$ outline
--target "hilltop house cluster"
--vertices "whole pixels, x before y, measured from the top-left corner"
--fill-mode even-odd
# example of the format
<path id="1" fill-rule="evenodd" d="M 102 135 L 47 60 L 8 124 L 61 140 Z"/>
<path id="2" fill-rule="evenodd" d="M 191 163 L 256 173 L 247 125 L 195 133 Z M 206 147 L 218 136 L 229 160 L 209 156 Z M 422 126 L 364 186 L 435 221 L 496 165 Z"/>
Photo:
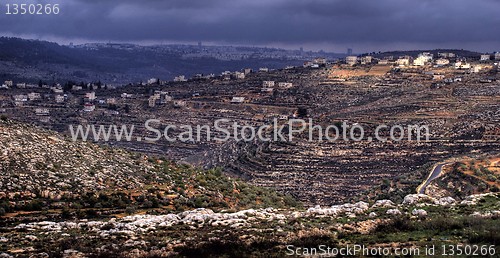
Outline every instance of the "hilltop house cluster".
<path id="1" fill-rule="evenodd" d="M 407 56 L 400 56 L 396 58 L 393 56 L 389 56 L 379 59 L 373 57 L 368 55 L 357 57 L 359 56 L 347 56 L 344 61 L 345 64 L 352 66 L 361 64 L 362 65 L 372 64 L 375 63 L 381 65 L 393 65 L 397 67 L 415 67 L 432 66 L 437 68 L 440 67 L 452 66 L 456 69 L 465 70 L 475 73 L 479 72 L 484 66 L 493 63 L 498 68 L 500 68 L 499 64 L 500 58 L 500 51 L 493 54 L 482 54 L 476 58 L 470 58 L 474 61 L 474 65 L 465 58 L 457 56 L 455 53 L 447 52 L 439 52 L 437 56 L 429 52 L 422 52 L 417 57 Z"/>
<path id="2" fill-rule="evenodd" d="M 119 114 L 115 105 L 126 103 L 128 99 L 144 97 L 149 108 L 168 105 L 177 108 L 182 108 L 188 104 L 183 96 L 177 100 L 171 93 L 159 90 L 144 95 L 122 92 L 121 95 L 111 97 L 107 96 L 97 97 L 102 85 L 94 83 L 66 85 L 64 87 L 59 84 L 48 85 L 43 83 L 33 84 L 22 82 L 16 83 L 12 80 L 5 80 L 0 89 L 7 90 L 15 88 L 20 90 L 11 95 L 12 101 L 8 103 L 4 101 L 0 102 L 2 110 L 9 105 L 15 107 L 32 106 L 37 116 L 49 116 L 51 108 L 63 107 L 72 101 L 71 105 L 81 105 L 81 111 L 85 113 L 93 112 L 99 107 L 106 108 L 106 112 L 110 114 Z M 483 54 L 474 58 L 465 58 L 450 52 L 441 52 L 435 55 L 429 52 L 424 52 L 415 57 L 409 56 L 387 56 L 379 59 L 369 55 L 355 56 L 348 56 L 343 60 L 330 62 L 325 58 L 316 58 L 303 64 L 303 68 L 310 69 L 318 69 L 329 64 L 345 64 L 349 66 L 364 65 L 391 65 L 396 68 L 445 67 L 476 73 L 480 72 L 484 68 L 499 67 L 500 51 L 493 54 Z M 216 79 L 222 81 L 238 81 L 246 79 L 251 74 L 264 74 L 274 72 L 266 67 L 261 67 L 257 71 L 247 68 L 236 71 L 224 71 L 220 75 L 210 74 L 206 75 L 197 74 L 189 78 L 184 75 L 178 75 L 171 81 L 164 81 L 157 78 L 151 78 L 139 84 L 143 86 L 163 86 L 171 84 L 209 80 Z M 294 87 L 294 83 L 283 80 L 271 80 L 262 78 L 259 93 L 264 94 L 271 94 L 278 89 L 285 90 Z M 249 102 L 249 96 L 241 95 L 228 96 L 227 102 L 235 104 Z M 449 82 L 459 82 L 463 78 L 446 78 L 441 74 L 430 74 L 434 80 Z M 199 92 L 193 92 L 191 98 L 200 97 Z M 114 89 L 114 86 L 106 86 L 106 89 Z M 292 69 L 296 67 L 290 66 L 284 69 Z"/>

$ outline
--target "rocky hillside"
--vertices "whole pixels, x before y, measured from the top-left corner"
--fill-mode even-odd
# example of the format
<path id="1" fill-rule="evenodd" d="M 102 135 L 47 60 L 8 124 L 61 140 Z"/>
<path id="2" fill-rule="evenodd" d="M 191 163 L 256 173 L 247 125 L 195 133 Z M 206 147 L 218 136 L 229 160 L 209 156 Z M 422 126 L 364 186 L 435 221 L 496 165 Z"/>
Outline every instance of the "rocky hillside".
<path id="1" fill-rule="evenodd" d="M 299 208 L 293 198 L 225 177 L 217 170 L 200 170 L 161 159 L 132 153 L 118 149 L 106 148 L 90 143 L 71 142 L 60 135 L 24 124 L 0 119 L 0 168 L 1 172 L 0 199 L 0 257 L 221 257 L 281 257 L 290 253 L 290 247 L 301 252 L 309 248 L 325 245 L 335 249 L 357 244 L 366 244 L 368 248 L 411 248 L 424 252 L 424 247 L 462 244 L 477 245 L 493 257 L 500 252 L 496 248 L 500 243 L 500 198 L 498 193 L 465 196 L 459 199 L 448 196 L 437 198 L 421 194 L 410 194 L 397 199 L 375 199 L 365 202 L 359 200 L 332 206 L 318 206 L 307 209 Z M 437 250 L 436 254 L 442 254 L 442 250 Z"/>
<path id="2" fill-rule="evenodd" d="M 220 209 L 252 207 L 280 207 L 297 204 L 291 197 L 279 195 L 272 191 L 248 185 L 244 182 L 226 177 L 217 170 L 200 170 L 184 165 L 179 165 L 164 159 L 145 156 L 114 148 L 103 147 L 90 143 L 70 141 L 59 134 L 4 119 L 0 121 L 0 215 L 24 215 L 15 212 L 34 212 L 28 214 L 35 214 L 39 211 L 51 214 L 69 216 L 75 215 L 84 216 L 95 216 L 125 212 L 131 213 L 143 209 L 157 209 L 156 212 L 179 210 L 187 208 L 205 208 Z"/>
<path id="3" fill-rule="evenodd" d="M 447 197 L 452 197 L 461 200 L 468 196 L 476 194 L 493 193 L 500 192 L 500 157 L 498 153 L 493 152 L 469 157 L 465 156 L 450 158 L 442 161 L 449 163 L 443 169 L 442 173 L 436 178 L 429 183 L 425 190 L 425 194 L 436 198 Z M 396 201 L 402 201 L 405 196 L 416 192 L 417 187 L 427 178 L 433 167 L 438 162 L 434 161 L 426 164 L 411 174 L 397 176 L 391 180 L 387 179 L 378 181 L 375 185 L 363 193 L 363 197 L 356 197 L 366 201 L 371 201 L 379 199 L 390 199 Z M 356 200 L 356 198 L 351 198 L 351 200 Z"/>
<path id="4" fill-rule="evenodd" d="M 187 211 L 162 215 L 135 215 L 106 220 L 52 221 L 25 223 L 5 228 L 4 233 L 0 233 L 0 252 L 5 251 L 5 255 L 43 257 L 186 257 L 282 257 L 290 253 L 289 248 L 302 251 L 322 245 L 332 248 L 344 248 L 350 245 L 363 244 L 370 249 L 385 248 L 390 252 L 395 250 L 409 247 L 420 252 L 419 258 L 423 254 L 426 246 L 436 245 L 436 255 L 443 254 L 442 245 L 475 245 L 492 258 L 500 251 L 497 247 L 500 242 L 500 199 L 498 194 L 486 194 L 470 196 L 461 201 L 448 197 L 438 199 L 422 194 L 406 195 L 401 203 L 396 203 L 390 200 L 379 200 L 370 203 L 360 202 L 324 207 L 319 206 L 305 210 L 275 209 L 271 208 L 242 210 L 235 212 L 217 212 L 203 208 Z M 360 252 L 355 257 L 365 257 Z"/>
<path id="5" fill-rule="evenodd" d="M 445 168 L 444 173 L 439 177 L 431 182 L 427 188 L 425 193 L 429 195 L 437 197 L 448 196 L 459 198 L 469 195 L 490 192 L 500 192 L 500 155 L 496 154 L 497 155 L 483 155 L 480 157 L 463 157 L 459 158 L 451 165 Z"/>

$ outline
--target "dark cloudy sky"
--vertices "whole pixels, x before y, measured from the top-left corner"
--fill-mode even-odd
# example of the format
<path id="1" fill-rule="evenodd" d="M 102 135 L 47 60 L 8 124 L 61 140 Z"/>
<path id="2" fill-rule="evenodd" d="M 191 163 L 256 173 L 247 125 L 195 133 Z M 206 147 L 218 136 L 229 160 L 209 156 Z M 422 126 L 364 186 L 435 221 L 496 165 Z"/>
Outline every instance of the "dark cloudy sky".
<path id="1" fill-rule="evenodd" d="M 77 43 L 84 42 L 187 43 L 203 42 L 207 44 L 225 44 L 267 46 L 294 48 L 302 46 L 307 49 L 343 52 L 349 47 L 353 47 L 355 52 L 362 52 L 397 49 L 460 48 L 482 51 L 500 51 L 500 0 L 245 0 L 43 0 L 3 0 L 0 15 L 0 34 L 4 35 L 51 40 L 66 43 L 72 41 Z M 5 3 L 18 3 L 23 2 L 60 3 L 61 14 L 54 16 L 10 16 L 5 14 Z"/>

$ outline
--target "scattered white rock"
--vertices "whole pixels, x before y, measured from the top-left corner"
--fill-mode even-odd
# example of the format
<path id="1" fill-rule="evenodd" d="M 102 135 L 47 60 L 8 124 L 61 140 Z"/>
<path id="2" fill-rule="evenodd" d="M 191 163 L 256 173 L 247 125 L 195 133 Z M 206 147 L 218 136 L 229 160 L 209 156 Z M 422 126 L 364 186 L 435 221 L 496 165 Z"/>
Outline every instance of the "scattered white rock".
<path id="1" fill-rule="evenodd" d="M 444 198 L 440 198 L 437 202 L 438 205 L 445 206 L 451 206 L 456 204 L 456 200 L 454 198 L 450 197 L 442 197 Z"/>
<path id="2" fill-rule="evenodd" d="M 478 201 L 484 198 L 484 197 L 491 196 L 495 196 L 495 194 L 491 193 L 486 193 L 484 194 L 479 194 L 467 196 L 460 204 L 465 205 L 477 205 Z"/>
<path id="3" fill-rule="evenodd" d="M 415 216 L 422 218 L 427 216 L 427 212 L 425 210 L 421 209 L 415 209 L 412 211 L 412 215 Z"/>
<path id="4" fill-rule="evenodd" d="M 38 239 L 39 238 L 33 235 L 27 235 L 24 237 L 30 241 L 37 241 Z"/>
<path id="5" fill-rule="evenodd" d="M 395 216 L 400 215 L 402 215 L 401 211 L 398 209 L 391 209 L 387 210 L 386 214 Z"/>
<path id="6" fill-rule="evenodd" d="M 500 217 L 500 210 L 492 210 L 494 211 L 478 212 L 477 211 L 470 215 L 477 218 L 485 218 Z"/>
<path id="7" fill-rule="evenodd" d="M 310 216 L 319 215 L 332 216 L 336 216 L 349 213 L 354 214 L 362 214 L 366 212 L 369 208 L 369 204 L 361 201 L 354 204 L 349 204 L 335 205 L 328 208 L 322 208 L 319 206 L 317 206 L 313 208 L 309 208 L 306 213 Z"/>
<path id="8" fill-rule="evenodd" d="M 394 208 L 396 205 L 390 200 L 377 200 L 372 206 L 371 208 Z"/>
<path id="9" fill-rule="evenodd" d="M 421 203 L 430 204 L 437 204 L 437 200 L 434 198 L 424 194 L 411 194 L 406 196 L 405 196 L 402 204 L 405 205 L 412 205 Z"/>
<path id="10" fill-rule="evenodd" d="M 78 258 L 82 257 L 80 258 L 87 257 L 84 254 L 76 250 L 70 249 L 66 249 L 68 250 L 64 250 L 63 255 L 63 257 L 72 258 Z"/>

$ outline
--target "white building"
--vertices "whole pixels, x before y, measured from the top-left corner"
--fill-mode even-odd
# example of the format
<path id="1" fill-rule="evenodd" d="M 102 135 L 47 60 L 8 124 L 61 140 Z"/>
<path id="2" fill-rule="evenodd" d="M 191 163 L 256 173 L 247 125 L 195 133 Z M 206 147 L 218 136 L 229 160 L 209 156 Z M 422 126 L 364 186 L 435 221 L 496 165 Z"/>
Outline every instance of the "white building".
<path id="1" fill-rule="evenodd" d="M 232 97 L 231 103 L 243 103 L 245 99 L 245 97 Z"/>
<path id="2" fill-rule="evenodd" d="M 396 64 L 399 66 L 408 66 L 410 63 L 410 57 L 400 57 L 400 58 L 396 60 Z"/>
<path id="3" fill-rule="evenodd" d="M 444 58 L 441 58 L 436 60 L 436 65 L 439 66 L 444 66 L 449 64 L 450 62 L 449 60 Z"/>
<path id="4" fill-rule="evenodd" d="M 482 66 L 476 65 L 472 67 L 470 71 L 473 73 L 478 73 L 482 70 Z"/>
<path id="5" fill-rule="evenodd" d="M 434 55 L 429 52 L 424 52 L 420 54 L 419 54 L 418 58 L 421 58 L 425 60 L 425 62 L 431 62 L 433 59 Z"/>
<path id="6" fill-rule="evenodd" d="M 286 89 L 291 88 L 293 87 L 293 83 L 287 82 L 279 82 L 278 85 L 279 88 Z"/>
<path id="7" fill-rule="evenodd" d="M 156 101 L 160 99 L 160 96 L 155 94 L 155 95 L 149 97 L 148 102 L 149 107 L 155 107 L 156 103 Z"/>
<path id="8" fill-rule="evenodd" d="M 158 84 L 159 83 L 159 79 L 157 78 L 152 78 L 150 79 L 146 82 L 150 85 L 154 84 Z"/>
<path id="9" fill-rule="evenodd" d="M 186 82 L 187 80 L 184 75 L 180 75 L 174 78 L 174 82 Z"/>
<path id="10" fill-rule="evenodd" d="M 269 72 L 269 68 L 263 67 L 261 68 L 259 68 L 259 72 Z"/>
<path id="11" fill-rule="evenodd" d="M 275 86 L 275 81 L 263 81 L 262 86 L 265 88 L 271 88 Z"/>
<path id="12" fill-rule="evenodd" d="M 14 85 L 12 80 L 7 80 L 3 83 L 9 87 L 12 87 Z"/>
<path id="13" fill-rule="evenodd" d="M 40 93 L 32 92 L 30 94 L 29 92 L 27 96 L 30 101 L 39 100 L 41 99 L 41 95 Z"/>
<path id="14" fill-rule="evenodd" d="M 63 103 L 65 101 L 65 97 L 62 95 L 56 95 L 55 98 L 55 102 L 58 103 Z"/>
<path id="15" fill-rule="evenodd" d="M 480 61 L 489 61 L 491 57 L 489 54 L 482 54 L 480 57 Z"/>
<path id="16" fill-rule="evenodd" d="M 438 53 L 438 56 L 444 58 L 454 58 L 457 56 L 453 53 L 445 52 L 441 53 Z"/>
<path id="17" fill-rule="evenodd" d="M 16 86 L 18 88 L 26 88 L 26 83 L 17 83 Z"/>
<path id="18" fill-rule="evenodd" d="M 389 64 L 389 60 L 385 59 L 382 59 L 378 61 L 378 64 L 381 65 L 388 65 Z"/>
<path id="19" fill-rule="evenodd" d="M 45 116 L 49 115 L 50 112 L 48 108 L 36 108 L 35 110 L 35 114 L 38 116 Z"/>
<path id="20" fill-rule="evenodd" d="M 235 78 L 238 79 L 245 79 L 245 73 L 239 72 L 235 72 L 234 75 Z"/>
<path id="21" fill-rule="evenodd" d="M 94 101 L 96 98 L 95 92 L 89 92 L 85 94 L 85 99 L 89 100 L 90 101 Z"/>
<path id="22" fill-rule="evenodd" d="M 372 58 L 373 60 L 372 56 L 365 56 L 361 57 L 361 64 L 371 64 L 372 62 Z"/>
<path id="23" fill-rule="evenodd" d="M 19 95 L 13 95 L 13 98 L 15 102 L 27 102 L 28 100 L 28 96 L 26 95 L 21 94 Z"/>
<path id="24" fill-rule="evenodd" d="M 416 66 L 423 66 L 432 61 L 433 59 L 433 54 L 432 54 L 428 52 L 424 52 L 420 54 L 419 55 L 413 62 L 413 65 Z"/>
<path id="25" fill-rule="evenodd" d="M 313 63 L 323 65 L 327 63 L 327 62 L 326 58 L 315 58 L 313 61 Z"/>
<path id="26" fill-rule="evenodd" d="M 133 94 L 123 93 L 121 95 L 122 98 L 132 98 L 133 96 Z"/>
<path id="27" fill-rule="evenodd" d="M 500 52 L 496 52 L 494 56 L 495 60 L 500 60 Z"/>
<path id="28" fill-rule="evenodd" d="M 357 56 L 347 56 L 346 58 L 346 62 L 347 64 L 352 66 L 356 64 L 357 64 L 358 59 Z"/>
<path id="29" fill-rule="evenodd" d="M 424 66 L 426 63 L 426 59 L 421 57 L 417 57 L 419 58 L 414 59 L 413 64 L 415 66 Z"/>
<path id="30" fill-rule="evenodd" d="M 455 63 L 455 69 L 470 69 L 471 67 L 472 66 L 468 63 L 464 61 L 459 61 Z"/>
<path id="31" fill-rule="evenodd" d="M 173 101 L 173 97 L 169 95 L 166 95 L 165 93 L 164 97 L 164 101 L 165 103 Z"/>

